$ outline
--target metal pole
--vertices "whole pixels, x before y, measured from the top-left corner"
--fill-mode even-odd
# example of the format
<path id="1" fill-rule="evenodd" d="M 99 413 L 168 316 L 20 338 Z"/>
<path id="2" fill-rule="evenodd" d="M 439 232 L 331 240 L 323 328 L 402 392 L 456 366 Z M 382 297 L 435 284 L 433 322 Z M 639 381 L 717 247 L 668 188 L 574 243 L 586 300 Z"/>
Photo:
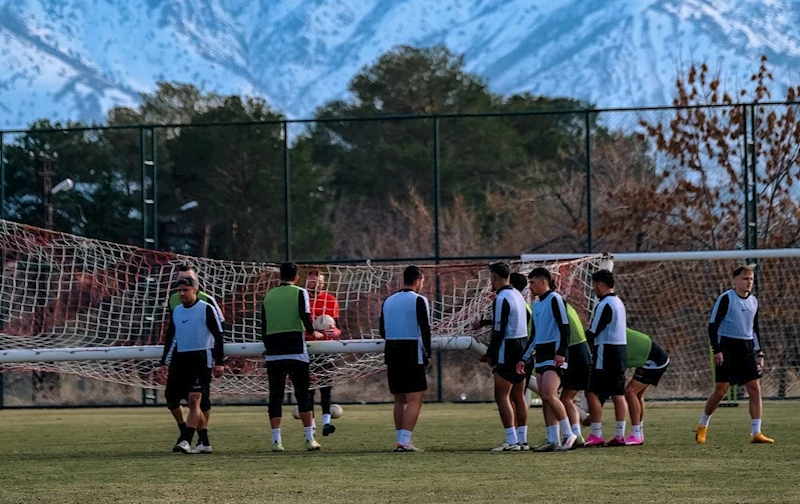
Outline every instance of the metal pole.
<path id="1" fill-rule="evenodd" d="M 750 111 L 751 117 L 751 145 L 750 150 L 752 155 L 752 159 L 750 165 L 750 188 L 749 186 L 750 195 L 749 200 L 751 221 L 747 223 L 751 228 L 751 241 L 749 248 L 754 249 L 758 249 L 757 224 L 757 165 L 756 142 L 756 126 L 755 105 L 751 105 Z"/>
<path id="2" fill-rule="evenodd" d="M 441 195 L 440 170 L 440 150 L 439 117 L 433 117 L 433 154 L 434 176 L 434 252 L 435 264 L 440 264 L 441 257 L 440 242 L 440 217 Z M 441 350 L 437 350 L 436 356 L 437 368 L 437 402 L 443 402 L 442 369 L 442 354 Z M 438 270 L 435 279 L 435 293 L 434 312 L 441 313 L 442 298 L 441 291 L 441 280 Z"/>
<path id="3" fill-rule="evenodd" d="M 592 254 L 593 250 L 592 203 L 591 178 L 590 145 L 590 117 L 588 109 L 585 113 L 585 140 L 586 162 L 586 194 L 587 216 L 587 252 Z"/>
<path id="4" fill-rule="evenodd" d="M 5 195 L 6 191 L 5 174 L 4 145 L 3 131 L 0 131 L 0 219 L 5 219 Z M 0 382 L 0 401 L 2 396 L 2 387 Z M 2 379 L 2 373 L 0 373 L 0 379 Z M 0 402 L 0 408 L 2 408 L 2 403 Z"/>
<path id="5" fill-rule="evenodd" d="M 145 147 L 144 128 L 140 127 L 139 129 L 140 137 L 140 174 L 141 210 L 141 233 L 142 231 L 141 240 L 142 248 L 147 248 L 147 219 L 146 186 L 146 164 Z"/>
<path id="6" fill-rule="evenodd" d="M 291 260 L 291 209 L 290 186 L 290 161 L 289 152 L 288 129 L 288 122 L 284 121 L 282 125 L 284 156 L 284 192 L 285 214 L 285 259 L 287 262 Z"/>
<path id="7" fill-rule="evenodd" d="M 152 166 L 151 175 L 152 173 L 152 193 L 153 197 L 152 210 L 153 240 L 153 249 L 158 251 L 159 247 L 158 204 L 157 181 L 157 155 L 155 129 L 151 127 L 150 132 L 150 143 Z"/>
<path id="8" fill-rule="evenodd" d="M 749 198 L 749 178 L 750 174 L 749 167 L 749 146 L 747 120 L 747 107 L 742 104 L 742 128 L 743 132 L 742 136 L 744 145 L 743 154 L 743 171 L 742 175 L 743 179 L 744 219 L 745 223 L 744 230 L 744 248 L 749 250 L 751 242 L 751 222 Z"/>

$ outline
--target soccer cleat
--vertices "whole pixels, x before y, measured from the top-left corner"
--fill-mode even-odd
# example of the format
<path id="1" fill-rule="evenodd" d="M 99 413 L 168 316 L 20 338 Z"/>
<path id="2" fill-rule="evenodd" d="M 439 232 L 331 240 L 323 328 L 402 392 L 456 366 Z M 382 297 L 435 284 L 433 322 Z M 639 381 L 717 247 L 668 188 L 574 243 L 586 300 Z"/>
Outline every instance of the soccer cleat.
<path id="1" fill-rule="evenodd" d="M 607 448 L 608 447 L 616 447 L 625 446 L 626 444 L 625 439 L 620 436 L 616 436 L 606 443 Z"/>
<path id="2" fill-rule="evenodd" d="M 526 442 L 519 444 L 521 452 L 522 451 L 528 451 L 531 449 L 530 445 Z"/>
<path id="3" fill-rule="evenodd" d="M 632 434 L 625 439 L 625 445 L 628 446 L 634 446 L 643 445 L 644 443 L 644 437 L 640 438 L 635 436 Z"/>
<path id="4" fill-rule="evenodd" d="M 750 442 L 756 444 L 770 444 L 774 443 L 774 439 L 766 437 L 763 433 L 759 432 L 752 436 Z"/>
<path id="5" fill-rule="evenodd" d="M 332 424 L 325 424 L 323 427 L 323 436 L 327 436 L 334 433 L 336 429 L 334 425 Z"/>
<path id="6" fill-rule="evenodd" d="M 563 436 L 561 445 L 556 450 L 563 451 L 567 451 L 573 449 L 575 443 L 577 439 L 576 435 L 572 433 L 566 436 Z"/>
<path id="7" fill-rule="evenodd" d="M 504 452 L 517 451 L 521 451 L 521 448 L 519 444 L 510 445 L 505 442 L 500 445 L 496 447 L 491 449 L 490 452 Z"/>
<path id="8" fill-rule="evenodd" d="M 190 445 L 186 440 L 181 440 L 176 446 L 176 447 L 180 453 L 188 454 L 192 453 L 192 449 Z"/>
<path id="9" fill-rule="evenodd" d="M 275 452 L 283 452 L 284 450 L 282 443 L 278 442 L 274 442 L 272 447 L 272 451 Z"/>
<path id="10" fill-rule="evenodd" d="M 405 445 L 399 444 L 397 444 L 396 448 L 392 451 L 397 452 L 424 452 L 424 450 L 416 447 L 414 445 L 410 444 Z"/>
<path id="11" fill-rule="evenodd" d="M 172 451 L 180 454 L 181 450 L 179 447 L 179 445 L 183 438 L 183 435 L 181 435 L 176 441 L 174 446 L 173 447 Z"/>
<path id="12" fill-rule="evenodd" d="M 200 442 L 199 441 L 192 452 L 192 453 L 199 454 L 208 454 L 212 453 L 212 449 L 211 445 L 207 445 L 203 443 Z"/>
<path id="13" fill-rule="evenodd" d="M 573 448 L 581 448 L 585 447 L 585 440 L 583 436 L 581 435 L 576 435 L 577 438 L 573 446 Z"/>
<path id="14" fill-rule="evenodd" d="M 546 442 L 534 448 L 533 449 L 534 452 L 541 453 L 546 452 L 550 452 L 554 451 L 556 447 L 553 443 L 549 442 Z"/>
<path id="15" fill-rule="evenodd" d="M 585 440 L 584 446 L 588 448 L 591 447 L 602 447 L 606 444 L 603 438 L 592 434 Z"/>
<path id="16" fill-rule="evenodd" d="M 698 424 L 696 431 L 696 435 L 695 438 L 697 443 L 700 444 L 704 444 L 706 443 L 706 439 L 708 427 L 707 426 L 703 426 Z"/>
<path id="17" fill-rule="evenodd" d="M 306 440 L 306 449 L 309 451 L 319 451 L 321 448 L 321 446 L 316 440 L 312 439 L 310 440 Z"/>

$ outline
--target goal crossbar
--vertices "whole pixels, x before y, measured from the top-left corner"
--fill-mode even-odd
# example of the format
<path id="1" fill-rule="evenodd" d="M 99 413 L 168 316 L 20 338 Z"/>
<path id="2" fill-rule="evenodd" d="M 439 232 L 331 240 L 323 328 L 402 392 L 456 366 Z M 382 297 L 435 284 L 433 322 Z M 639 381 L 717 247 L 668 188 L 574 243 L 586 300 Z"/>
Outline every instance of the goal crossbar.
<path id="1" fill-rule="evenodd" d="M 0 364 L 77 361 L 120 360 L 159 360 L 163 353 L 164 345 L 145 345 L 141 346 L 95 347 L 25 349 L 0 350 Z M 384 352 L 384 339 L 374 340 L 337 340 L 308 342 L 308 350 L 310 354 L 330 354 L 345 353 L 355 354 Z M 481 356 L 485 354 L 488 347 L 469 336 L 432 337 L 432 349 L 470 351 Z M 264 345 L 259 342 L 251 343 L 226 343 L 224 347 L 226 356 L 237 357 L 258 357 L 264 354 Z"/>
<path id="2" fill-rule="evenodd" d="M 645 262 L 668 261 L 741 259 L 739 260 L 800 257 L 800 249 L 748 249 L 746 250 L 720 250 L 698 251 L 622 253 L 608 254 L 608 258 L 616 262 Z M 535 262 L 539 261 L 568 260 L 589 257 L 597 254 L 563 253 L 559 254 L 523 254 L 520 260 Z"/>

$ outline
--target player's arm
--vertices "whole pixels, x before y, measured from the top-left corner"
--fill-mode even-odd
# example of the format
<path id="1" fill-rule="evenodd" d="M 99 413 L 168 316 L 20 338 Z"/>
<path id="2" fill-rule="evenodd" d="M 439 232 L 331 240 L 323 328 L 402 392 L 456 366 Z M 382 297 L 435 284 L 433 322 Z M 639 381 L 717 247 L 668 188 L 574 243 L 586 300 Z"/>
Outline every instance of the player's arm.
<path id="1" fill-rule="evenodd" d="M 534 324 L 531 324 L 531 332 L 528 341 L 528 345 L 524 354 L 521 360 L 525 363 L 529 364 L 532 358 L 535 347 L 535 335 L 536 329 Z"/>
<path id="2" fill-rule="evenodd" d="M 206 310 L 206 325 L 208 329 L 212 334 L 214 338 L 214 346 L 212 352 L 213 361 L 216 366 L 221 366 L 224 359 L 224 334 L 220 319 L 219 319 L 217 310 L 211 305 L 207 303 Z"/>
<path id="3" fill-rule="evenodd" d="M 490 362 L 494 365 L 499 359 L 499 352 L 507 327 L 510 314 L 510 305 L 506 299 L 503 299 L 500 308 L 499 317 L 496 317 L 494 324 L 494 328 L 489 347 L 487 351 L 487 356 Z M 496 300 L 495 301 L 495 316 L 498 315 L 497 311 Z"/>
<path id="4" fill-rule="evenodd" d="M 267 327 L 268 329 L 267 320 L 267 315 L 265 307 L 262 301 L 261 308 L 261 338 L 264 345 L 266 352 L 267 346 Z"/>
<path id="5" fill-rule="evenodd" d="M 759 335 L 758 308 L 754 317 L 753 328 L 753 332 L 754 348 L 757 353 L 757 357 L 764 359 L 765 353 L 761 345 Z"/>
<path id="6" fill-rule="evenodd" d="M 605 304 L 602 311 L 599 316 L 594 317 L 591 327 L 586 333 L 586 338 L 590 345 L 593 345 L 597 334 L 603 331 L 613 319 L 613 310 L 609 304 Z"/>
<path id="7" fill-rule="evenodd" d="M 162 364 L 167 364 L 173 344 L 176 330 L 176 328 L 172 314 L 172 310 L 170 310 L 169 325 L 165 336 L 164 347 L 162 356 L 161 361 Z"/>
<path id="8" fill-rule="evenodd" d="M 425 354 L 424 359 L 429 360 L 432 354 L 431 343 L 431 331 L 428 304 L 425 298 L 419 295 L 416 302 L 416 317 L 420 330 Z"/>
<path id="9" fill-rule="evenodd" d="M 567 316 L 566 307 L 563 301 L 560 297 L 554 295 L 552 298 L 551 305 L 552 313 L 558 327 L 560 335 L 559 344 L 555 354 L 558 356 L 566 357 L 570 333 L 569 321 Z"/>
<path id="10" fill-rule="evenodd" d="M 384 308 L 382 304 L 381 309 L 379 323 L 379 333 L 381 338 L 385 340 L 386 338 L 386 334 L 384 316 Z M 385 300 L 384 303 L 385 305 Z"/>
<path id="11" fill-rule="evenodd" d="M 717 300 L 713 308 L 708 328 L 709 340 L 714 354 L 722 353 L 719 346 L 719 339 L 718 330 L 729 309 L 729 298 L 727 294 L 722 294 Z"/>
<path id="12" fill-rule="evenodd" d="M 298 312 L 303 324 L 307 335 L 315 335 L 312 318 L 311 319 L 310 301 L 307 290 L 301 289 L 300 288 L 298 296 Z"/>

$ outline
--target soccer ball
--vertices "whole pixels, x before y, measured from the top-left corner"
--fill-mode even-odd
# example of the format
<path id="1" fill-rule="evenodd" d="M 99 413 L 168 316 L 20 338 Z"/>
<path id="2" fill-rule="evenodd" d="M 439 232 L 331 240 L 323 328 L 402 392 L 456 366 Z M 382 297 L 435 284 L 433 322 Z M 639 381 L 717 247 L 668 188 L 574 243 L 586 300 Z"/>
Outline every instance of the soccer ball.
<path id="1" fill-rule="evenodd" d="M 313 323 L 314 329 L 321 332 L 333 329 L 336 327 L 335 319 L 328 315 L 319 315 Z"/>
<path id="2" fill-rule="evenodd" d="M 331 404 L 331 408 L 330 409 L 331 413 L 331 417 L 335 419 L 341 417 L 343 413 L 343 407 L 337 404 Z"/>

